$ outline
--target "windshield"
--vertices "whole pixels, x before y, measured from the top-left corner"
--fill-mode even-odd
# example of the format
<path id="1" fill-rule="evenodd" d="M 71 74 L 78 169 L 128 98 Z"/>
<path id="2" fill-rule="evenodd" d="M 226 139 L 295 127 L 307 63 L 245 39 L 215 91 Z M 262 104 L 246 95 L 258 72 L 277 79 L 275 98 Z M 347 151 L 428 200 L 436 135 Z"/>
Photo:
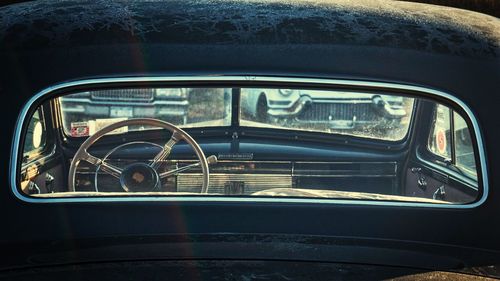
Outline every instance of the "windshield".
<path id="1" fill-rule="evenodd" d="M 383 93 L 375 93 L 348 91 L 327 91 L 291 89 L 251 88 L 143 88 L 141 89 L 121 89 L 90 91 L 72 94 L 60 98 L 65 133 L 73 137 L 83 137 L 91 135 L 107 125 L 132 118 L 156 118 L 184 128 L 193 127 L 213 127 L 230 126 L 232 122 L 231 118 L 238 118 L 234 123 L 247 127 L 296 130 L 356 136 L 365 138 L 398 141 L 403 139 L 407 134 L 413 110 L 414 99 L 401 96 L 388 95 Z M 152 129 L 147 126 L 128 126 L 114 132 L 116 133 Z M 233 108 L 233 95 L 240 97 L 237 108 Z M 233 110 L 240 113 L 232 117 Z"/>
<path id="2" fill-rule="evenodd" d="M 140 88 L 138 89 L 120 89 L 89 91 L 68 95 L 60 98 L 62 116 L 65 133 L 73 137 L 85 137 L 93 134 L 104 127 L 113 123 L 131 118 L 156 118 L 183 127 L 202 127 L 225 126 L 230 125 L 231 109 L 231 89 L 223 88 Z M 113 133 L 151 129 L 155 128 L 144 126 L 127 126 Z"/>

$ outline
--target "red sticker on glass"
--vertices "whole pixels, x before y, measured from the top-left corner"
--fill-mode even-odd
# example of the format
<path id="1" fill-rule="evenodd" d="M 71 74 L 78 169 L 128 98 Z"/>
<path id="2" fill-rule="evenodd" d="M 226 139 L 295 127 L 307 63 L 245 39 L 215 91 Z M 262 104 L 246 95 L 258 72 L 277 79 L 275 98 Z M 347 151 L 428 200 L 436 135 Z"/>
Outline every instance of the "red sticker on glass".
<path id="1" fill-rule="evenodd" d="M 439 153 L 441 154 L 445 154 L 447 145 L 446 142 L 446 135 L 444 130 L 440 129 L 441 130 L 438 130 L 435 136 L 436 140 L 436 145 Z"/>
<path id="2" fill-rule="evenodd" d="M 75 122 L 71 123 L 71 129 L 70 133 L 72 137 L 78 137 L 89 136 L 89 133 L 90 131 L 88 122 Z"/>

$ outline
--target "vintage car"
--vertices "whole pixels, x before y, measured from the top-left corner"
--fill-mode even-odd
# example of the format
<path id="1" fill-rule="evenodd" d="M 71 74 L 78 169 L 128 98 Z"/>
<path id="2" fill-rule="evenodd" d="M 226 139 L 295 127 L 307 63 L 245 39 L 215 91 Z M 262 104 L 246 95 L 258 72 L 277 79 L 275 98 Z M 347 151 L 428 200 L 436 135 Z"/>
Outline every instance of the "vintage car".
<path id="1" fill-rule="evenodd" d="M 176 89 L 112 89 L 89 92 L 84 92 L 68 97 L 62 97 L 60 101 L 62 111 L 67 117 L 65 122 L 71 122 L 71 120 L 81 120 L 82 116 L 106 118 L 113 118 L 118 116 L 125 117 L 136 117 L 166 119 L 176 123 L 187 124 L 188 94 L 187 89 L 181 88 Z"/>
<path id="2" fill-rule="evenodd" d="M 402 98 L 388 95 L 370 94 L 346 95 L 342 93 L 308 90 L 310 91 L 286 89 L 270 89 L 264 92 L 259 89 L 251 89 L 252 95 L 246 95 L 242 101 L 243 111 L 257 121 L 264 122 L 271 120 L 277 123 L 293 126 L 321 126 L 336 130 L 352 130 L 364 127 L 376 127 L 380 130 L 390 130 L 401 123 L 403 117 L 407 116 L 407 110 Z"/>
<path id="3" fill-rule="evenodd" d="M 0 6 L 0 92 L 5 101 L 1 118 L 6 142 L 0 149 L 3 161 L 0 194 L 2 225 L 0 233 L 0 280 L 457 280 L 500 278 L 500 194 L 495 172 L 500 166 L 498 106 L 494 96 L 498 90 L 500 73 L 500 19 L 471 11 L 403 1 L 297 0 L 282 2 L 276 0 L 50 1 L 41 0 Z M 159 96 L 170 102 L 184 100 L 180 114 L 167 113 Z"/>

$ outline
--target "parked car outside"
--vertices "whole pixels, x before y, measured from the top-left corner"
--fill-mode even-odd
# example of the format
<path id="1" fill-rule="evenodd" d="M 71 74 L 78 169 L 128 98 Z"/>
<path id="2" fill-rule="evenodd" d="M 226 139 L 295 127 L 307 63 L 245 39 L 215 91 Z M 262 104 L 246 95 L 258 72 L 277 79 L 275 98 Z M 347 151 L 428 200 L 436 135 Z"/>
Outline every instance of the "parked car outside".
<path id="1" fill-rule="evenodd" d="M 242 110 L 245 119 L 257 122 L 298 129 L 309 130 L 317 130 L 362 136 L 371 135 L 383 136 L 389 139 L 399 139 L 404 136 L 396 132 L 405 129 L 409 119 L 408 115 L 412 112 L 413 100 L 408 98 L 374 93 L 352 92 L 348 94 L 344 91 L 333 92 L 329 91 L 282 89 L 246 89 L 242 96 Z M 387 134 L 393 130 L 394 134 Z"/>
<path id="2" fill-rule="evenodd" d="M 88 91 L 77 94 L 70 97 L 61 97 L 61 107 L 63 112 L 70 117 L 65 122 L 81 121 L 82 115 L 87 117 L 98 118 L 132 118 L 145 117 L 149 118 L 153 117 L 182 125 L 187 123 L 187 113 L 189 105 L 189 91 L 185 88 L 178 88 L 174 89 L 162 88 L 147 88 L 142 89 L 110 89 L 95 91 Z"/>

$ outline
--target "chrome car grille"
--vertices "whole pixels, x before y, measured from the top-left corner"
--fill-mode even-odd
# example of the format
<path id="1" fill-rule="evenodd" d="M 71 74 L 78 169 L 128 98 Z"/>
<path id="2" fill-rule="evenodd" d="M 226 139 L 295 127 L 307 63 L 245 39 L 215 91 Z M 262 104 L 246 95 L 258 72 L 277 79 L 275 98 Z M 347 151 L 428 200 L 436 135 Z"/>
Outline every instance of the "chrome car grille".
<path id="1" fill-rule="evenodd" d="M 108 101 L 129 102 L 140 102 L 147 103 L 152 101 L 154 96 L 154 89 L 111 89 L 109 90 L 105 90 L 95 91 L 91 92 L 92 99 L 100 101 Z"/>
<path id="2" fill-rule="evenodd" d="M 302 111 L 296 118 L 300 120 L 313 121 L 340 120 L 352 120 L 355 115 L 357 120 L 372 120 L 377 114 L 373 107 L 372 103 L 370 102 L 368 103 L 313 103 Z"/>

